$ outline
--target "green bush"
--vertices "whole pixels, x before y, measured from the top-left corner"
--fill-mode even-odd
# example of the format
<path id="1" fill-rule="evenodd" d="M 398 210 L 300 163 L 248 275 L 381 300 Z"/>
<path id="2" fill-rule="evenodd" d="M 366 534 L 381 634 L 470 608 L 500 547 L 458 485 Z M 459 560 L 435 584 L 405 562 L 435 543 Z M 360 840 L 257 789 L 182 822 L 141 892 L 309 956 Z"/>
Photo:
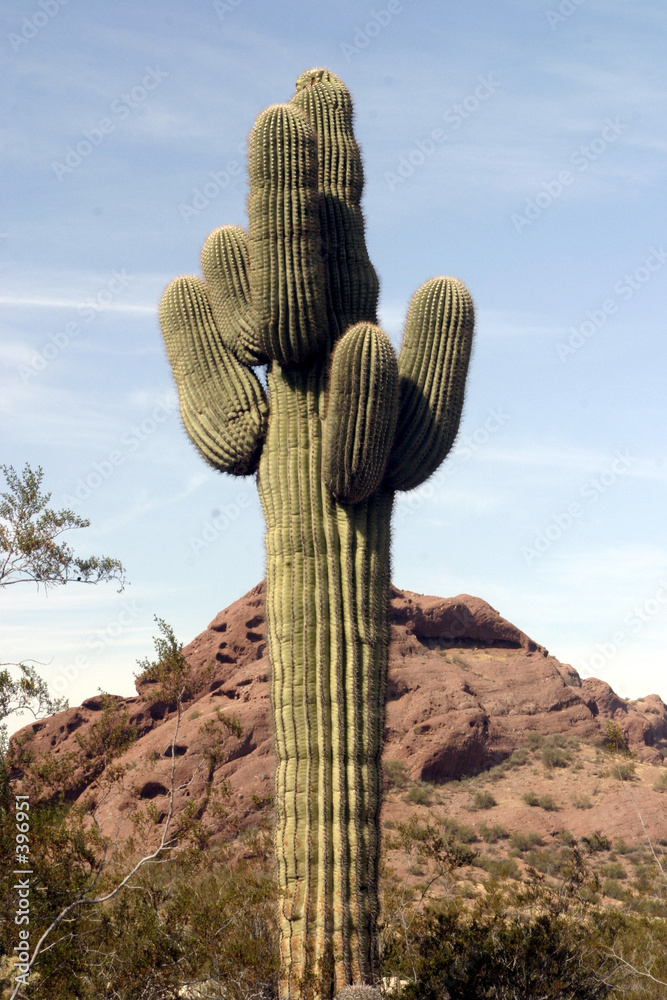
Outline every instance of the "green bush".
<path id="1" fill-rule="evenodd" d="M 614 777 L 621 781 L 632 781 L 635 777 L 635 765 L 632 761 L 627 763 L 623 763 L 615 764 L 611 772 Z"/>
<path id="2" fill-rule="evenodd" d="M 606 750 L 611 753 L 629 754 L 629 751 L 627 739 L 618 723 L 608 720 L 606 726 L 606 735 L 604 745 Z"/>
<path id="3" fill-rule="evenodd" d="M 528 852 L 524 859 L 527 864 L 544 874 L 551 875 L 557 874 L 560 870 L 561 865 L 559 856 L 550 851 L 546 850 L 532 850 Z"/>
<path id="4" fill-rule="evenodd" d="M 478 827 L 480 838 L 486 843 L 493 844 L 502 839 L 508 839 L 510 835 L 508 831 L 503 827 L 499 825 L 490 826 L 483 822 Z"/>
<path id="5" fill-rule="evenodd" d="M 404 802 L 414 805 L 419 805 L 430 806 L 432 799 L 432 792 L 427 786 L 420 784 L 414 784 L 409 789 L 404 798 Z"/>
<path id="6" fill-rule="evenodd" d="M 608 878 L 615 879 L 627 879 L 627 872 L 623 865 L 618 862 L 611 862 L 606 865 L 602 866 L 600 870 L 602 875 Z"/>
<path id="7" fill-rule="evenodd" d="M 535 807 L 539 807 L 547 811 L 558 811 L 559 808 L 553 796 L 549 794 L 539 796 L 533 791 L 525 793 L 522 797 L 523 801 L 530 806 Z"/>
<path id="8" fill-rule="evenodd" d="M 496 859 L 492 858 L 487 855 L 477 855 L 473 861 L 474 866 L 483 869 L 496 879 L 509 878 L 514 878 L 518 877 L 518 868 L 514 858 L 508 858 Z"/>
<path id="9" fill-rule="evenodd" d="M 610 851 L 612 846 L 611 841 L 603 834 L 599 831 L 596 831 L 589 836 L 582 836 L 581 841 L 590 853 L 596 853 Z"/>
<path id="10" fill-rule="evenodd" d="M 546 768 L 564 768 L 568 766 L 569 762 L 569 757 L 559 746 L 549 743 L 543 746 L 541 754 L 541 759 Z"/>
<path id="11" fill-rule="evenodd" d="M 384 974 L 402 976 L 410 981 L 401 991 L 401 1000 L 483 1000 L 602 1000 L 613 995 L 614 984 L 611 978 L 611 961 L 600 947 L 590 943 L 596 925 L 586 914 L 578 924 L 559 908 L 557 900 L 545 889 L 535 885 L 529 893 L 518 888 L 513 892 L 492 887 L 486 893 L 467 904 L 454 900 L 428 912 L 416 928 L 414 945 L 409 951 L 398 933 L 389 941 L 385 953 Z"/>
<path id="12" fill-rule="evenodd" d="M 510 841 L 511 847 L 518 851 L 523 852 L 528 851 L 535 847 L 543 843 L 541 835 L 535 831 L 529 831 L 525 832 L 517 831 L 511 832 Z"/>
<path id="13" fill-rule="evenodd" d="M 608 878 L 603 881 L 602 888 L 602 892 L 606 897 L 624 901 L 628 893 L 623 888 L 618 880 L 613 878 Z"/>
<path id="14" fill-rule="evenodd" d="M 497 803 L 493 795 L 488 791 L 480 791 L 475 793 L 472 801 L 467 808 L 471 811 L 484 810 L 495 807 Z"/>
<path id="15" fill-rule="evenodd" d="M 394 787 L 401 789 L 407 788 L 409 782 L 409 778 L 406 772 L 404 762 L 395 759 L 383 762 L 383 776 L 385 788 L 390 789 Z"/>

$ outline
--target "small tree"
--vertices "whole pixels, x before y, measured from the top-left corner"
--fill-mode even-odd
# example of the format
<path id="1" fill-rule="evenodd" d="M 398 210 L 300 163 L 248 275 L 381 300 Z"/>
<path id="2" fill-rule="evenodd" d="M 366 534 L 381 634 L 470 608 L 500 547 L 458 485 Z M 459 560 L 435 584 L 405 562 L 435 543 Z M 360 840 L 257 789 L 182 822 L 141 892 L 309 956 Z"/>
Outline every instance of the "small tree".
<path id="1" fill-rule="evenodd" d="M 70 582 L 95 583 L 117 580 L 122 591 L 125 581 L 125 571 L 120 561 L 109 557 L 92 556 L 85 558 L 77 557 L 70 546 L 57 540 L 63 532 L 73 529 L 89 527 L 90 522 L 68 509 L 57 511 L 47 507 L 52 494 L 42 492 L 43 471 L 40 466 L 34 471 L 27 462 L 19 475 L 12 466 L 0 465 L 9 490 L 0 494 L 0 587 L 18 583 L 33 582 L 45 589 Z"/>

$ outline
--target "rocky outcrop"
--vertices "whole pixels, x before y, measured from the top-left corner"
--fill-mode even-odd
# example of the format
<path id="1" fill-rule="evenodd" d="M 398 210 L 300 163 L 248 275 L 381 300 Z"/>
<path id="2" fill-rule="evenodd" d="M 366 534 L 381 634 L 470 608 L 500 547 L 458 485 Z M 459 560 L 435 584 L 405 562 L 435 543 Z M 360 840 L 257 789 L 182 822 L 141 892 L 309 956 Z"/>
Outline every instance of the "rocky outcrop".
<path id="1" fill-rule="evenodd" d="M 632 702 L 619 697 L 602 680 L 582 679 L 572 667 L 560 662 L 481 599 L 465 595 L 444 599 L 394 589 L 385 736 L 385 760 L 399 760 L 411 778 L 440 783 L 476 774 L 504 760 L 528 741 L 530 733 L 567 735 L 602 744 L 609 719 L 618 724 L 639 761 L 659 763 L 667 751 L 667 707 L 656 694 Z M 174 768 L 176 814 L 224 791 L 225 810 L 210 813 L 212 829 L 224 811 L 240 825 L 272 798 L 274 765 L 262 583 L 219 614 L 184 650 L 192 670 L 195 692 L 186 705 L 177 734 L 174 707 L 152 698 L 153 685 L 145 679 L 137 681 L 137 697 L 113 699 L 114 714 L 135 737 L 116 762 L 126 765 L 125 779 L 103 792 L 105 756 L 95 747 L 104 706 L 100 696 L 22 729 L 13 739 L 14 747 L 27 742 L 33 755 L 47 754 L 63 762 L 71 752 L 78 754 L 71 795 L 101 801 L 99 817 L 105 829 L 121 829 L 136 802 L 153 802 L 156 820 L 163 816 Z M 224 750 L 213 768 L 211 750 Z M 220 719 L 239 723 L 233 732 Z"/>

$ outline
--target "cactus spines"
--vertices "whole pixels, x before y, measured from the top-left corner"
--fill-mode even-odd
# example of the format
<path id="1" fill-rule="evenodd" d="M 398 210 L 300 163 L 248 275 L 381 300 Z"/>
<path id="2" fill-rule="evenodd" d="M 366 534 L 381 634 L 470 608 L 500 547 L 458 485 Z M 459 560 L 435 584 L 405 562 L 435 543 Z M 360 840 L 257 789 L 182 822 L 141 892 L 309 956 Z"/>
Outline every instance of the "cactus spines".
<path id="1" fill-rule="evenodd" d="M 456 279 L 439 277 L 425 282 L 413 296 L 409 308 L 399 360 L 401 400 L 395 447 L 391 456 L 388 471 L 388 484 L 395 489 L 410 490 L 421 484 L 438 468 L 452 447 L 459 425 L 473 336 L 474 314 L 472 299 L 464 285 Z"/>
<path id="2" fill-rule="evenodd" d="M 325 425 L 324 470 L 325 481 L 335 499 L 345 504 L 358 503 L 365 500 L 378 490 L 381 484 L 393 442 L 398 410 L 398 367 L 395 353 L 388 337 L 379 327 L 366 323 L 360 323 L 350 328 L 336 344 L 332 356 Z"/>
<path id="3" fill-rule="evenodd" d="M 390 522 L 394 489 L 408 489 L 432 473 L 451 446 L 460 418 L 473 324 L 472 302 L 461 283 L 441 277 L 425 283 L 412 300 L 400 360 L 376 321 L 378 280 L 366 250 L 361 207 L 363 169 L 352 127 L 352 102 L 343 82 L 324 68 L 303 73 L 290 104 L 274 105 L 257 118 L 249 143 L 249 236 L 233 225 L 216 230 L 207 240 L 201 260 L 206 280 L 179 278 L 165 292 L 160 316 L 187 431 L 206 459 L 219 469 L 239 473 L 255 471 L 266 523 L 267 580 L 266 611 L 276 755 L 276 850 L 280 891 L 281 999 L 372 996 L 380 978 L 377 942 L 381 761 L 389 629 Z M 265 361 L 268 398 L 249 366 Z"/>
<path id="4" fill-rule="evenodd" d="M 353 133 L 353 109 L 350 94 L 343 82 L 328 70 L 319 68 L 303 73 L 297 81 L 292 103 L 306 114 L 316 134 L 318 147 L 318 175 L 322 236 L 322 255 L 326 265 L 327 316 L 334 340 L 352 324 L 364 320 L 375 323 L 379 288 L 379 282 L 366 248 L 363 218 L 360 205 L 363 186 L 363 167 L 360 152 Z"/>
<path id="5" fill-rule="evenodd" d="M 250 135 L 249 146 L 250 193 L 249 200 L 249 241 L 252 264 L 250 280 L 251 294 L 260 341 L 266 354 L 283 364 L 299 364 L 315 357 L 328 339 L 324 294 L 324 272 L 320 249 L 321 242 L 317 177 L 317 144 L 315 135 L 306 117 L 290 105 L 274 105 L 260 115 Z"/>
<path id="6" fill-rule="evenodd" d="M 208 287 L 212 312 L 224 343 L 244 364 L 252 366 L 266 363 L 269 359 L 263 352 L 254 317 L 250 295 L 248 272 L 248 255 L 246 235 L 240 227 L 228 225 L 213 231 L 206 240 L 201 255 L 202 268 Z"/>
<path id="7" fill-rule="evenodd" d="M 213 319 L 207 287 L 202 280 L 193 276 L 174 279 L 165 291 L 160 308 L 160 321 L 170 361 L 179 393 L 182 418 L 188 435 L 207 461 L 218 470 L 240 475 L 248 474 L 256 468 L 265 431 L 268 409 L 264 390 L 253 372 L 240 362 L 224 344 Z"/>

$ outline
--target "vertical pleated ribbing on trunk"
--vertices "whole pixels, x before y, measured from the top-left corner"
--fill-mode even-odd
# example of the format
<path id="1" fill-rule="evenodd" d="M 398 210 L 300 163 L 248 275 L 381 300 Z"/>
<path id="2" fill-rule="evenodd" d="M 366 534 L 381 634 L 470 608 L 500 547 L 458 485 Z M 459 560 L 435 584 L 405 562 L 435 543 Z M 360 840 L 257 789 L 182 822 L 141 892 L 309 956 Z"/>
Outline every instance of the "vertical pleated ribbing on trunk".
<path id="1" fill-rule="evenodd" d="M 290 436 L 269 431 L 260 466 L 259 485 L 267 526 L 267 623 L 272 667 L 271 694 L 277 749 L 276 795 L 278 807 L 276 842 L 281 890 L 282 996 L 294 995 L 310 976 L 323 997 L 351 982 L 374 982 L 378 973 L 375 922 L 378 910 L 377 855 L 381 778 L 381 755 L 388 644 L 390 494 L 380 492 L 364 503 L 346 507 L 335 503 L 316 471 L 322 461 L 323 376 L 315 369 L 294 373 L 272 366 L 268 381 L 276 428 L 290 415 Z"/>

